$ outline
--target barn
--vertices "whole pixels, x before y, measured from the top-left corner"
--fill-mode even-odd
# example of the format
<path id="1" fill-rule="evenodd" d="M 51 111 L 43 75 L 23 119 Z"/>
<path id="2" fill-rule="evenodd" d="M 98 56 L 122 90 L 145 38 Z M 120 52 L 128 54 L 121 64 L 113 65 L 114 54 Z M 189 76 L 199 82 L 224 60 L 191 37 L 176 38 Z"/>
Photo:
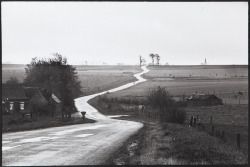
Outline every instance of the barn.
<path id="1" fill-rule="evenodd" d="M 24 90 L 22 85 L 18 84 L 13 85 L 9 84 L 2 84 L 2 111 L 7 113 L 11 113 L 28 112 L 29 110 L 29 97 L 26 95 L 25 90 Z"/>
<path id="2" fill-rule="evenodd" d="M 187 98 L 187 106 L 191 107 L 194 106 L 209 106 L 222 105 L 223 103 L 222 104 L 222 99 L 221 99 L 214 95 L 197 94 L 192 95 L 191 97 Z"/>

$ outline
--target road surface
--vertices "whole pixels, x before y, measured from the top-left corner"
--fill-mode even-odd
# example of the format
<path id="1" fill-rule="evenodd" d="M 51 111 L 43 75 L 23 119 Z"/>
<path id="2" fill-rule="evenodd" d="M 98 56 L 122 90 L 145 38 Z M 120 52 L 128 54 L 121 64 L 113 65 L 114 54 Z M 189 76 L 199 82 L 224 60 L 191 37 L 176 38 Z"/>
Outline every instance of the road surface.
<path id="1" fill-rule="evenodd" d="M 137 132 L 141 128 L 143 127 L 143 124 L 136 122 L 112 119 L 101 114 L 94 108 L 87 103 L 87 101 L 99 95 L 107 93 L 107 91 L 75 99 L 75 104 L 79 111 L 86 111 L 86 117 L 88 118 L 97 120 L 97 123 L 75 125 L 60 127 L 56 127 L 22 132 L 6 133 L 2 134 L 2 166 L 28 166 L 59 165 L 97 165 L 104 164 L 112 153 L 118 149 L 126 139 Z M 134 83 L 130 83 L 114 89 L 109 90 L 109 92 L 113 92 L 125 89 L 139 83 L 146 81 L 146 80 L 139 76 L 149 71 L 143 65 L 143 72 L 133 75 L 139 80 Z M 76 113 L 73 117 L 81 117 L 81 113 Z"/>

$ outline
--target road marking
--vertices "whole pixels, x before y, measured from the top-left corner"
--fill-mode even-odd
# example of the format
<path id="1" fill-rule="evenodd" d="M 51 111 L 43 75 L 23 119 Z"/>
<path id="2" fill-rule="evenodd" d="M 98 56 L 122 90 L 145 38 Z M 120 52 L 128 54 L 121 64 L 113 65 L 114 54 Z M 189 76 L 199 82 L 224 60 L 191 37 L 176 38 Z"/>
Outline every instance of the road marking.
<path id="1" fill-rule="evenodd" d="M 2 147 L 2 151 L 4 151 L 17 147 L 22 146 L 20 145 L 16 145 L 18 146 L 8 147 Z"/>
<path id="2" fill-rule="evenodd" d="M 94 134 L 84 134 L 75 136 L 76 137 L 85 137 L 93 135 Z"/>

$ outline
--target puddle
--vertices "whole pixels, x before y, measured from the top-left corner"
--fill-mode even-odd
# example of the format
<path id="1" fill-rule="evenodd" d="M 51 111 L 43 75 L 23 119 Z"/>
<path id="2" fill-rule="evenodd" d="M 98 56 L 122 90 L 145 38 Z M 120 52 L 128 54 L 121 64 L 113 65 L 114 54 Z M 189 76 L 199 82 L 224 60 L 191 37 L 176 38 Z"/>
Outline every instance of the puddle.
<path id="1" fill-rule="evenodd" d="M 128 152 L 129 152 L 129 156 L 134 156 L 135 154 L 135 152 L 138 147 L 138 142 L 136 139 L 136 141 L 131 143 L 127 148 Z"/>
<path id="2" fill-rule="evenodd" d="M 93 125 L 95 126 L 83 127 L 82 127 L 74 129 L 66 130 L 58 132 L 53 133 L 50 135 L 64 135 L 70 133 L 76 132 L 77 131 L 86 130 L 93 129 L 97 129 L 101 127 L 108 126 L 106 125 Z"/>
<path id="3" fill-rule="evenodd" d="M 94 134 L 84 134 L 75 136 L 76 137 L 81 137 L 82 138 L 93 135 Z"/>
<path id="4" fill-rule="evenodd" d="M 3 144 L 11 143 L 13 141 L 2 141 L 2 145 Z"/>
<path id="5" fill-rule="evenodd" d="M 20 145 L 16 145 L 18 146 L 6 147 L 2 147 L 2 151 L 4 151 L 17 147 L 22 146 Z"/>
<path id="6" fill-rule="evenodd" d="M 129 115 L 110 115 L 106 117 L 112 118 L 116 118 L 124 116 L 131 116 Z"/>
<path id="7" fill-rule="evenodd" d="M 20 140 L 21 141 L 16 143 L 19 143 L 34 142 L 39 142 L 49 140 L 57 139 L 60 137 L 35 137 L 37 138 L 32 138 Z"/>

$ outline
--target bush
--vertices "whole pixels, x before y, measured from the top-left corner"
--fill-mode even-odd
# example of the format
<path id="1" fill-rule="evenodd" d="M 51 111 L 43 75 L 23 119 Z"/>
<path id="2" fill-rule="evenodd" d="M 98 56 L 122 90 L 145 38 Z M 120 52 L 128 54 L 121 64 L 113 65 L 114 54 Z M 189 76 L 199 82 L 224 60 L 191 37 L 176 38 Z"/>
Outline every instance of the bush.
<path id="1" fill-rule="evenodd" d="M 150 88 L 147 93 L 147 100 L 148 104 L 154 107 L 158 107 L 162 110 L 163 108 L 167 108 L 172 107 L 174 102 L 173 97 L 169 94 L 171 93 L 167 91 L 166 88 L 158 86 L 159 87 Z"/>
<path id="2" fill-rule="evenodd" d="M 185 121 L 186 116 L 186 112 L 182 110 L 180 110 L 176 108 L 172 110 L 172 117 L 170 122 L 175 123 L 183 124 Z"/>
<path id="3" fill-rule="evenodd" d="M 19 83 L 19 80 L 15 77 L 10 77 L 8 81 L 6 81 L 6 84 L 9 84 L 14 85 Z"/>
<path id="4" fill-rule="evenodd" d="M 185 106 L 185 102 L 184 101 L 180 101 L 176 102 L 173 98 L 171 94 L 163 87 L 157 86 L 159 87 L 155 87 L 148 90 L 147 97 L 147 101 L 150 106 L 159 108 L 160 112 L 159 110 L 158 114 L 161 115 L 161 119 L 165 121 L 170 121 L 168 122 L 183 124 L 185 120 L 186 114 L 186 112 L 182 110 L 179 109 L 179 107 L 181 107 Z"/>

